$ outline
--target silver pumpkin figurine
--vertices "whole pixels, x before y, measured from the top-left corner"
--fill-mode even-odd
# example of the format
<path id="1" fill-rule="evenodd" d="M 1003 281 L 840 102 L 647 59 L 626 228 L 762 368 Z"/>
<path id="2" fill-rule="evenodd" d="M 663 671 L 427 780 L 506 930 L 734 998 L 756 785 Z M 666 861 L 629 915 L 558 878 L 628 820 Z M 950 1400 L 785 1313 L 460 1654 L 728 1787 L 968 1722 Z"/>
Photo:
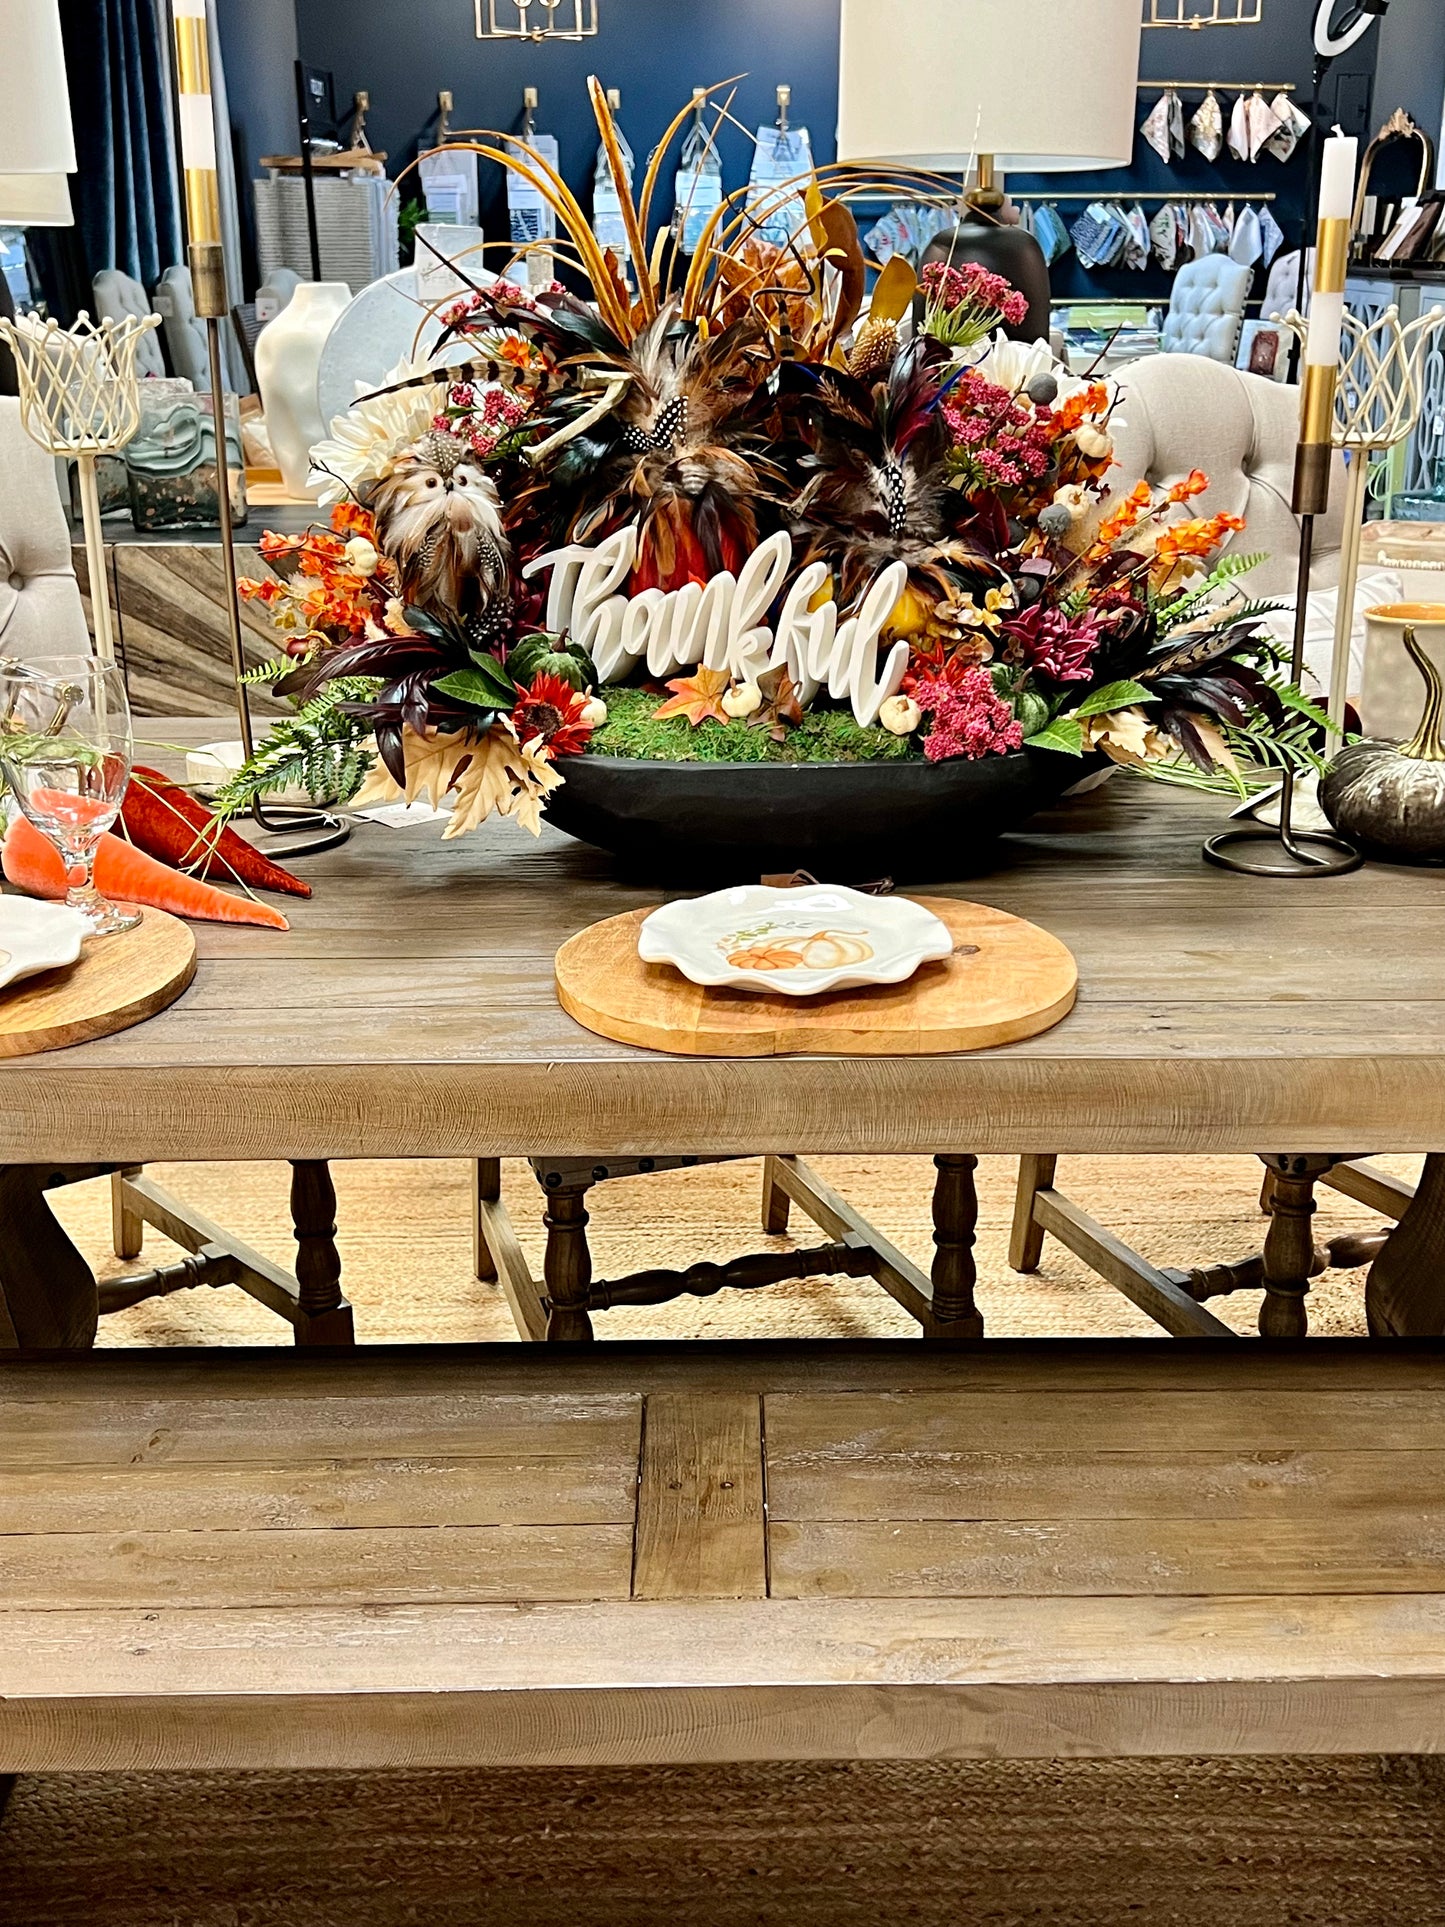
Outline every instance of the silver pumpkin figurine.
<path id="1" fill-rule="evenodd" d="M 1344 747 L 1322 780 L 1319 793 L 1322 806 L 1334 828 L 1373 859 L 1406 863 L 1445 863 L 1445 743 L 1442 739 L 1442 717 L 1445 713 L 1445 684 L 1436 666 L 1418 642 L 1414 627 L 1404 628 L 1404 646 L 1424 678 L 1427 694 L 1419 729 L 1407 744 L 1367 740 Z"/>

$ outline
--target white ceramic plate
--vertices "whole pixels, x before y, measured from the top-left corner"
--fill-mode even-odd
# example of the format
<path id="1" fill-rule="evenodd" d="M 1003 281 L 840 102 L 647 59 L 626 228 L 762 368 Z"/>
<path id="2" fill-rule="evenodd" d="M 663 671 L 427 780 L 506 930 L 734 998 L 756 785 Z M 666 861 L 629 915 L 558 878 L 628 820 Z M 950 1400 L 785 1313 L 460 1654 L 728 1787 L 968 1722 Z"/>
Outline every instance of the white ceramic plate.
<path id="1" fill-rule="evenodd" d="M 74 963 L 78 959 L 87 928 L 81 914 L 63 905 L 0 893 L 0 987 L 37 972 Z"/>
<path id="2" fill-rule="evenodd" d="M 643 962 L 672 964 L 694 983 L 804 996 L 863 985 L 906 981 L 925 961 L 946 958 L 952 951 L 952 936 L 940 919 L 906 897 L 870 897 L 842 886 L 811 886 L 783 889 L 754 885 L 726 889 L 698 899 L 678 900 L 654 912 L 641 926 L 637 950 Z"/>

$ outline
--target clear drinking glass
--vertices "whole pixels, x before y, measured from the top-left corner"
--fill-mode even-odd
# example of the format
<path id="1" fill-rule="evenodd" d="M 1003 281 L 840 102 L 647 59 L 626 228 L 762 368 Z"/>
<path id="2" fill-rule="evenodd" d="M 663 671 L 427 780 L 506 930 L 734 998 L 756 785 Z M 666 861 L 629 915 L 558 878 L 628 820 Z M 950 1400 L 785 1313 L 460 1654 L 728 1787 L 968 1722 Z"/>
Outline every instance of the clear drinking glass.
<path id="1" fill-rule="evenodd" d="M 128 930 L 140 922 L 140 913 L 111 904 L 94 888 L 93 873 L 96 844 L 118 815 L 133 764 L 131 720 L 122 672 L 87 656 L 71 655 L 0 661 L 0 768 L 26 818 L 58 849 L 68 877 L 67 904 L 80 912 L 95 935 Z"/>

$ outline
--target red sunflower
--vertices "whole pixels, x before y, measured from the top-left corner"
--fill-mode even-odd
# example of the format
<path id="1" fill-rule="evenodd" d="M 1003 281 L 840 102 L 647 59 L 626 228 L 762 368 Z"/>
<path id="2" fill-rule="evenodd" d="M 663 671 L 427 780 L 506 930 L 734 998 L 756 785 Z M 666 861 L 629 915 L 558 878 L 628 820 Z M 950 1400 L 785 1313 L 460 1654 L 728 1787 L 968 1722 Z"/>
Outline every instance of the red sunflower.
<path id="1" fill-rule="evenodd" d="M 592 732 L 592 725 L 581 720 L 589 700 L 557 675 L 540 672 L 530 683 L 522 687 L 511 718 L 519 739 L 524 744 L 539 738 L 558 757 L 583 753 Z"/>

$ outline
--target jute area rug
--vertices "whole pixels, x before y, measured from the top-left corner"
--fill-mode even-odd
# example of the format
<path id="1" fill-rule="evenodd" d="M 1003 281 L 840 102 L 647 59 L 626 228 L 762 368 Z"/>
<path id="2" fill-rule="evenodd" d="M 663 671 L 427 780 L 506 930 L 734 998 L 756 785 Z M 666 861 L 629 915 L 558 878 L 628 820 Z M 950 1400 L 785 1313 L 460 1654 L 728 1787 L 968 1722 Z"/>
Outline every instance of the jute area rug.
<path id="1" fill-rule="evenodd" d="M 0 1920 L 22 1927 L 595 1927 L 873 1927 L 896 1920 L 926 1927 L 1337 1927 L 1422 1927 L 1445 1920 L 1445 1779 L 1434 1760 L 1341 1760 L 894 1764 L 312 1776 L 81 1778 L 21 1781 L 0 1839 Z"/>
<path id="2" fill-rule="evenodd" d="M 1445 1769 L 1430 1760 L 1347 1760 L 897 1763 L 366 1775 L 72 1776 L 21 1779 L 0 1834 L 0 1922 L 6 1927 L 634 1927 L 665 1919 L 696 1927 L 867 1927 L 890 1920 L 954 1927 L 1049 1923 L 1054 1927 L 1416 1927 L 1445 1920 Z M 337 1165 L 343 1262 L 361 1342 L 502 1340 L 514 1336 L 500 1294 L 471 1277 L 466 1166 L 443 1163 Z M 1090 1211 L 1162 1264 L 1240 1256 L 1259 1246 L 1259 1164 L 1247 1159 L 1079 1159 L 1065 1161 L 1060 1180 Z M 740 1163 L 599 1186 L 591 1199 L 598 1276 L 758 1249 L 759 1165 Z M 1005 1264 L 1014 1163 L 987 1159 L 981 1169 L 980 1302 L 994 1335 L 1152 1335 L 1154 1327 L 1052 1242 L 1039 1276 L 1020 1280 Z M 830 1279 L 602 1317 L 601 1337 L 909 1336 L 913 1325 L 871 1283 Z M 198 1291 L 139 1307 L 104 1322 L 105 1345 L 283 1344 L 286 1329 L 236 1291 Z M 284 1264 L 291 1261 L 284 1166 L 156 1168 L 154 1174 Z M 928 1261 L 931 1168 L 926 1159 L 821 1159 L 822 1172 L 917 1260 Z M 97 1183 L 55 1197 L 61 1215 L 101 1271 L 109 1271 L 107 1187 Z M 1363 1333 L 1361 1277 L 1333 1273 L 1311 1302 L 1319 1334 Z M 534 1268 L 540 1264 L 539 1194 L 525 1166 L 507 1167 L 505 1190 Z M 1372 1222 L 1347 1201 L 1322 1193 L 1322 1234 Z M 1215 1302 L 1229 1323 L 1249 1332 L 1258 1306 L 1254 1295 Z"/>

